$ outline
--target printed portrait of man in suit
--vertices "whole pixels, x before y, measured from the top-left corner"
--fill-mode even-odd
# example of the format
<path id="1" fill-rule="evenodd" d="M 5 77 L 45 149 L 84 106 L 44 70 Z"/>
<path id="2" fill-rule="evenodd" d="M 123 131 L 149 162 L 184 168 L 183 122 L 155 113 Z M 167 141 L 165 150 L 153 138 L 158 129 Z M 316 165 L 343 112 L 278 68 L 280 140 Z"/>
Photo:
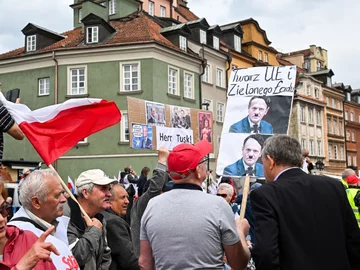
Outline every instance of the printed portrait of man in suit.
<path id="1" fill-rule="evenodd" d="M 264 172 L 263 165 L 257 162 L 261 155 L 261 151 L 264 141 L 263 137 L 258 134 L 252 134 L 246 138 L 243 143 L 242 150 L 242 158 L 232 164 L 227 166 L 223 171 L 223 175 L 239 176 L 243 176 L 247 175 L 251 176 L 264 177 Z"/>
<path id="2" fill-rule="evenodd" d="M 238 122 L 230 126 L 229 133 L 254 133 L 269 134 L 273 134 L 273 129 L 272 125 L 264 120 L 262 120 L 264 116 L 268 113 L 270 106 L 270 98 L 266 96 L 255 96 L 250 99 L 248 106 L 248 116 L 247 116 Z"/>
<path id="3" fill-rule="evenodd" d="M 143 128 L 143 137 L 141 141 L 141 148 L 148 149 L 152 149 L 152 139 L 148 137 L 148 128 L 145 124 L 142 128 Z"/>

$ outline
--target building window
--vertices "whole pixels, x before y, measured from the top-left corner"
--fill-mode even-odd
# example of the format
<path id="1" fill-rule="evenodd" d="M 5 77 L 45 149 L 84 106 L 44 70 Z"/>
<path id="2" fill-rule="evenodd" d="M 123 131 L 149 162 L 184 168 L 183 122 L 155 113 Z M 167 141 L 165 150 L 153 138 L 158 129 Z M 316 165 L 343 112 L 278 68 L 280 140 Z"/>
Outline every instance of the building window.
<path id="1" fill-rule="evenodd" d="M 194 99 L 194 85 L 193 74 L 185 72 L 184 73 L 184 97 L 192 99 Z"/>
<path id="2" fill-rule="evenodd" d="M 332 159 L 333 158 L 332 149 L 332 144 L 329 144 L 328 147 L 329 155 L 329 159 Z"/>
<path id="3" fill-rule="evenodd" d="M 354 113 L 352 112 L 350 112 L 350 121 L 354 121 Z"/>
<path id="4" fill-rule="evenodd" d="M 345 120 L 348 120 L 348 111 L 345 111 Z"/>
<path id="5" fill-rule="evenodd" d="M 168 93 L 175 95 L 179 95 L 178 79 L 178 75 L 179 73 L 178 69 L 173 68 L 169 67 L 168 70 Z"/>
<path id="6" fill-rule="evenodd" d="M 240 36 L 234 35 L 234 48 L 237 52 L 241 52 L 241 40 Z"/>
<path id="7" fill-rule="evenodd" d="M 49 86 L 50 82 L 49 78 L 42 78 L 38 80 L 39 90 L 39 96 L 48 95 L 49 95 Z"/>
<path id="8" fill-rule="evenodd" d="M 320 110 L 316 110 L 316 123 L 317 125 L 321 125 L 321 114 Z"/>
<path id="9" fill-rule="evenodd" d="M 86 67 L 72 67 L 68 69 L 70 70 L 69 71 L 70 81 L 69 79 L 70 84 L 69 91 L 69 95 L 82 95 L 87 93 L 86 86 Z"/>
<path id="10" fill-rule="evenodd" d="M 36 50 L 36 35 L 30 35 L 32 36 L 27 36 L 27 52 L 34 51 Z"/>
<path id="11" fill-rule="evenodd" d="M 346 98 L 349 103 L 351 100 L 351 95 L 348 91 L 346 94 Z"/>
<path id="12" fill-rule="evenodd" d="M 343 122 L 341 121 L 339 121 L 339 135 L 342 136 L 343 136 Z"/>
<path id="13" fill-rule="evenodd" d="M 302 149 L 306 149 L 307 148 L 306 145 L 306 139 L 301 139 L 301 145 Z"/>
<path id="14" fill-rule="evenodd" d="M 200 42 L 201 44 L 205 44 L 207 43 L 207 39 L 206 32 L 204 30 L 200 30 Z"/>
<path id="15" fill-rule="evenodd" d="M 262 51 L 259 50 L 258 53 L 258 60 L 261 61 L 262 61 Z"/>
<path id="16" fill-rule="evenodd" d="M 308 108 L 309 123 L 312 124 L 314 123 L 313 118 L 313 108 Z"/>
<path id="17" fill-rule="evenodd" d="M 320 98 L 320 92 L 318 88 L 315 88 L 314 93 L 315 91 L 315 98 L 318 99 Z"/>
<path id="18" fill-rule="evenodd" d="M 217 68 L 216 75 L 217 73 L 216 78 L 216 85 L 220 87 L 223 87 L 223 77 L 224 71 L 221 69 Z"/>
<path id="19" fill-rule="evenodd" d="M 208 63 L 207 65 L 204 72 L 203 79 L 204 82 L 211 83 L 211 67 Z"/>
<path id="20" fill-rule="evenodd" d="M 148 11 L 149 15 L 154 16 L 154 2 L 150 1 L 148 3 Z"/>
<path id="21" fill-rule="evenodd" d="M 344 160 L 344 146 L 341 145 L 340 148 L 340 159 L 343 160 Z"/>
<path id="22" fill-rule="evenodd" d="M 120 91 L 135 91 L 140 90 L 140 63 L 136 62 L 137 63 L 120 63 L 120 77 L 121 81 L 120 84 L 121 88 Z"/>
<path id="23" fill-rule="evenodd" d="M 338 110 L 341 110 L 341 103 L 338 99 L 338 108 L 337 106 Z"/>
<path id="24" fill-rule="evenodd" d="M 355 142 L 355 133 L 356 132 L 352 131 L 352 141 Z"/>
<path id="25" fill-rule="evenodd" d="M 334 159 L 337 160 L 338 158 L 338 146 L 336 145 L 334 145 Z"/>
<path id="26" fill-rule="evenodd" d="M 309 85 L 307 85 L 307 96 L 311 96 L 311 86 Z"/>
<path id="27" fill-rule="evenodd" d="M 357 166 L 357 157 L 355 156 L 353 156 L 353 166 Z"/>
<path id="28" fill-rule="evenodd" d="M 206 103 L 210 105 L 209 106 L 205 106 L 203 105 L 203 110 L 206 110 L 213 111 L 213 104 L 212 100 L 208 99 L 203 98 L 205 99 L 203 99 L 203 104 L 206 104 Z"/>
<path id="29" fill-rule="evenodd" d="M 304 106 L 300 106 L 300 121 L 304 123 L 306 122 L 305 108 Z"/>
<path id="30" fill-rule="evenodd" d="M 310 64 L 309 60 L 305 60 L 304 65 L 304 69 L 309 72 L 310 70 Z"/>
<path id="31" fill-rule="evenodd" d="M 81 7 L 78 11 L 78 18 L 79 18 L 78 22 L 81 23 L 82 17 L 82 9 Z"/>
<path id="32" fill-rule="evenodd" d="M 116 14 L 116 0 L 110 0 L 109 3 L 109 15 L 113 15 Z"/>
<path id="33" fill-rule="evenodd" d="M 99 32 L 98 31 L 98 27 L 96 26 L 94 27 L 87 27 L 87 43 L 97 43 L 98 41 L 98 36 Z"/>
<path id="34" fill-rule="evenodd" d="M 326 102 L 327 106 L 331 105 L 329 103 L 329 97 L 326 97 Z"/>
<path id="35" fill-rule="evenodd" d="M 219 50 L 219 38 L 214 36 L 213 39 L 213 47 L 218 50 Z"/>
<path id="36" fill-rule="evenodd" d="M 346 130 L 346 140 L 349 141 L 350 139 L 350 131 L 348 130 Z"/>
<path id="37" fill-rule="evenodd" d="M 337 135 L 337 119 L 334 119 L 333 122 L 333 134 Z"/>
<path id="38" fill-rule="evenodd" d="M 179 36 L 180 45 L 180 49 L 184 51 L 188 50 L 187 49 L 187 39 L 185 37 L 181 36 Z"/>
<path id="39" fill-rule="evenodd" d="M 129 140 L 129 126 L 128 115 L 127 111 L 122 111 L 121 110 L 122 118 L 120 122 L 120 141 L 123 142 L 128 142 Z"/>
<path id="40" fill-rule="evenodd" d="M 309 139 L 311 140 L 309 141 L 310 143 L 310 155 L 312 155 L 313 157 L 314 153 L 314 149 L 315 151 L 314 146 L 314 140 Z"/>
<path id="41" fill-rule="evenodd" d="M 335 100 L 336 99 L 332 98 L 332 108 L 336 109 Z"/>
<path id="42" fill-rule="evenodd" d="M 266 53 L 264 53 L 264 62 L 267 63 L 268 63 L 268 54 Z"/>
<path id="43" fill-rule="evenodd" d="M 317 71 L 320 71 L 321 69 L 321 62 L 319 61 L 317 61 Z"/>
<path id="44" fill-rule="evenodd" d="M 160 6 L 160 17 L 166 17 L 166 7 L 162 6 Z"/>
<path id="45" fill-rule="evenodd" d="M 322 155 L 321 150 L 322 146 L 321 148 L 321 141 L 317 141 L 317 144 L 318 156 L 321 156 Z"/>
<path id="46" fill-rule="evenodd" d="M 224 106 L 225 106 L 224 103 L 217 102 L 216 118 L 217 123 L 218 122 L 222 122 L 221 123 L 223 122 Z"/>
<path id="47" fill-rule="evenodd" d="M 351 166 L 351 155 L 347 155 L 347 165 L 350 166 Z"/>
<path id="48" fill-rule="evenodd" d="M 331 132 L 331 118 L 327 118 L 327 131 L 329 135 Z"/>

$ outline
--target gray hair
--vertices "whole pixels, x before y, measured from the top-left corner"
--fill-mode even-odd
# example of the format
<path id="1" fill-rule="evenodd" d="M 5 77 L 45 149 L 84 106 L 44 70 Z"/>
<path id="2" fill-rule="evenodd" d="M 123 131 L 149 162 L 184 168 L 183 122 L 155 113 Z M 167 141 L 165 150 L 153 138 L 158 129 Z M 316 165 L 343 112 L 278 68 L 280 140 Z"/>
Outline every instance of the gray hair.
<path id="1" fill-rule="evenodd" d="M 54 170 L 50 169 L 39 169 L 41 170 L 36 170 L 32 172 L 28 175 L 20 182 L 19 187 L 19 199 L 24 208 L 28 209 L 32 209 L 32 197 L 35 196 L 41 201 L 44 202 L 46 201 L 47 195 L 50 191 L 45 183 L 44 178 L 50 176 L 57 178 L 57 174 Z"/>
<path id="2" fill-rule="evenodd" d="M 345 169 L 342 173 L 342 179 L 345 180 L 346 180 L 347 177 L 351 175 L 356 175 L 355 171 L 352 169 L 349 168 Z"/>
<path id="3" fill-rule="evenodd" d="M 114 200 L 115 196 L 115 187 L 117 186 L 121 187 L 126 191 L 125 187 L 124 185 L 120 183 L 115 183 L 117 184 L 113 184 L 111 190 L 110 188 L 111 197 L 110 199 L 111 201 Z"/>
<path id="4" fill-rule="evenodd" d="M 233 196 L 234 192 L 234 189 L 230 184 L 226 183 L 221 183 L 218 187 L 218 191 L 220 190 L 224 190 L 231 196 Z"/>
<path id="5" fill-rule="evenodd" d="M 83 196 L 82 192 L 84 189 L 89 193 L 91 193 L 93 191 L 94 185 L 93 183 L 87 183 L 89 184 L 85 184 L 79 187 L 76 187 L 75 191 L 76 195 L 80 198 L 84 198 L 84 196 Z"/>
<path id="6" fill-rule="evenodd" d="M 269 156 L 274 159 L 276 165 L 290 166 L 293 167 L 293 166 L 300 167 L 302 163 L 302 155 L 301 146 L 299 142 L 295 138 L 285 135 L 273 135 L 266 140 L 264 144 L 262 151 L 262 156 L 266 158 Z"/>

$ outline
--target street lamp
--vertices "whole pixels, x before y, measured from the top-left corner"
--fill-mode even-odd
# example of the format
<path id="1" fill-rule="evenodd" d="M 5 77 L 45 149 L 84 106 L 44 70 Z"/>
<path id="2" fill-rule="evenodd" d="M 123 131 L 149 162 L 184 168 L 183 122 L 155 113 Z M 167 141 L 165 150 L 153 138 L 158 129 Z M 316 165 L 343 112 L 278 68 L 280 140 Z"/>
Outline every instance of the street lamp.
<path id="1" fill-rule="evenodd" d="M 208 173 L 207 177 L 206 192 L 209 193 L 210 175 L 211 172 L 210 167 L 210 157 L 208 153 L 207 158 L 207 169 Z M 206 110 L 207 112 L 210 104 L 209 102 L 208 102 L 204 102 L 200 105 L 205 106 Z"/>
<path id="2" fill-rule="evenodd" d="M 323 160 L 319 160 L 315 163 L 316 169 L 317 169 L 321 171 L 325 168 L 325 164 L 321 161 Z"/>

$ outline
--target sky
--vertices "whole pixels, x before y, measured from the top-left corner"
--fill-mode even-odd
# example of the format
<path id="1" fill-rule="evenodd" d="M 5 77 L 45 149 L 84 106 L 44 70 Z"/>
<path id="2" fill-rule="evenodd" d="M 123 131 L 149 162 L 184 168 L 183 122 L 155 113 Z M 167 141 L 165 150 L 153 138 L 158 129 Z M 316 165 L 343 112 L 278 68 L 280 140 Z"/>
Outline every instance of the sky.
<path id="1" fill-rule="evenodd" d="M 360 0 L 354 0 L 232 0 L 188 0 L 188 7 L 199 17 L 205 17 L 210 25 L 217 24 L 221 25 L 250 18 L 257 20 L 261 28 L 266 31 L 268 39 L 272 42 L 271 46 L 283 53 L 305 49 L 312 45 L 320 46 L 328 51 L 329 66 L 335 74 L 333 81 L 351 85 L 353 89 L 360 88 L 360 78 L 358 62 L 360 62 L 360 37 L 358 27 L 360 23 Z M 29 22 L 36 24 L 59 33 L 72 29 L 73 25 L 73 11 L 69 6 L 75 0 L 0 0 L 0 54 L 24 46 L 24 36 L 21 31 Z"/>

